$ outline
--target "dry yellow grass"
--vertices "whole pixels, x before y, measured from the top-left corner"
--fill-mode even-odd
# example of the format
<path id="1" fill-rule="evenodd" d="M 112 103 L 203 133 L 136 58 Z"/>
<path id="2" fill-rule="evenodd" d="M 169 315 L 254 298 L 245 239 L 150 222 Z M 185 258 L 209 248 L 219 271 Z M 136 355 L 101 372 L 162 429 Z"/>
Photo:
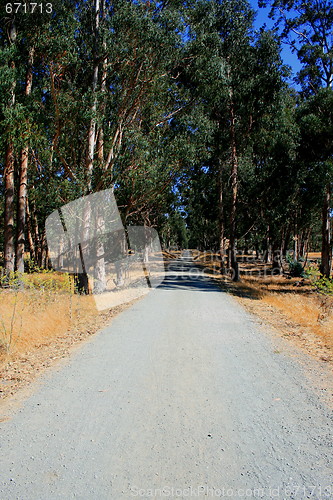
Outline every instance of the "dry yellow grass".
<path id="1" fill-rule="evenodd" d="M 96 308 L 93 298 L 89 296 L 80 296 L 60 291 L 51 293 L 40 290 L 33 290 L 20 291 L 4 290 L 0 292 L 0 361 L 8 357 L 8 354 L 13 355 L 38 348 L 70 330 L 78 321 L 83 316 L 88 319 L 96 315 Z"/>
<path id="2" fill-rule="evenodd" d="M 49 343 L 55 339 L 83 323 L 89 323 L 99 315 L 93 296 L 81 296 L 74 293 L 74 280 L 68 274 L 43 271 L 21 276 L 11 275 L 11 288 L 0 288 L 0 363 L 8 358 L 8 354 L 12 358 L 27 351 L 31 351 Z M 140 281 L 146 284 L 145 273 L 140 263 L 133 261 L 130 268 L 126 272 L 124 276 L 126 284 L 125 290 L 117 290 L 113 279 L 116 275 L 115 270 L 111 270 L 107 285 L 108 291 L 114 292 L 114 296 L 121 295 L 121 300 L 115 301 L 115 306 L 130 301 L 135 297 L 126 299 L 126 289 Z M 22 279 L 25 287 L 20 286 Z"/>
<path id="3" fill-rule="evenodd" d="M 263 279 L 243 276 L 243 284 L 252 289 L 255 296 L 264 303 L 277 309 L 289 319 L 301 327 L 309 329 L 316 335 L 320 336 L 333 350 L 333 299 L 314 292 L 309 284 L 299 287 L 294 285 L 300 281 L 296 278 L 291 280 L 284 278 L 274 277 L 267 279 Z"/>

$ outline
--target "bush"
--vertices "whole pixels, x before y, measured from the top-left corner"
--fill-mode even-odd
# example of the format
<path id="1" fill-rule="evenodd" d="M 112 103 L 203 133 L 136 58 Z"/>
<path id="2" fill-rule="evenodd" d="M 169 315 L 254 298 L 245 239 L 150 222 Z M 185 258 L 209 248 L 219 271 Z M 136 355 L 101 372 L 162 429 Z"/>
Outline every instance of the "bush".
<path id="1" fill-rule="evenodd" d="M 51 292 L 63 292 L 74 293 L 74 279 L 69 273 L 58 273 L 52 270 L 43 270 L 36 267 L 34 272 L 28 273 L 21 273 L 17 271 L 8 273 L 0 266 L 0 288 L 3 288 L 12 290 L 24 288 L 27 289 L 32 289 Z"/>
<path id="2" fill-rule="evenodd" d="M 322 294 L 327 295 L 333 296 L 333 278 L 330 278 L 322 277 L 318 279 L 313 284 L 317 291 Z"/>
<path id="3" fill-rule="evenodd" d="M 37 264 L 34 260 L 30 258 L 26 258 L 24 262 L 25 271 L 29 273 L 38 272 L 40 272 L 40 270 Z"/>
<path id="4" fill-rule="evenodd" d="M 304 271 L 302 262 L 298 261 L 290 261 L 289 264 L 289 272 L 292 277 L 303 277 L 304 275 Z"/>
<path id="5" fill-rule="evenodd" d="M 317 266 L 309 266 L 305 271 L 305 276 L 310 280 L 312 284 L 318 279 L 320 278 L 320 272 Z"/>
<path id="6" fill-rule="evenodd" d="M 311 265 L 307 270 L 305 274 L 310 281 L 313 289 L 322 294 L 325 295 L 333 296 L 333 278 L 327 278 L 322 276 L 318 268 Z"/>

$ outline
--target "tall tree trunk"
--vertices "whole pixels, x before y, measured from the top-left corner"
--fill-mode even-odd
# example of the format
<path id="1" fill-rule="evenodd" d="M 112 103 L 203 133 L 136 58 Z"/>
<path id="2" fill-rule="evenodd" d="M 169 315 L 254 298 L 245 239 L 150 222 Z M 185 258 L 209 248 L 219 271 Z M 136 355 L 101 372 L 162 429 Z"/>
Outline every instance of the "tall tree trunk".
<path id="1" fill-rule="evenodd" d="M 42 248 L 40 235 L 39 226 L 36 210 L 35 202 L 31 202 L 31 218 L 33 222 L 33 231 L 35 247 L 35 257 L 37 265 L 41 268 L 42 266 Z"/>
<path id="2" fill-rule="evenodd" d="M 302 236 L 301 250 L 301 254 L 302 258 L 307 258 L 308 253 L 309 249 L 309 242 L 311 234 L 312 229 L 311 227 L 303 231 Z"/>
<path id="3" fill-rule="evenodd" d="M 16 270 L 23 274 L 24 270 L 24 260 L 25 238 L 26 214 L 26 204 L 27 182 L 28 160 L 28 149 L 27 147 L 22 150 L 21 155 L 21 159 L 19 171 L 18 205 L 17 206 L 17 230 L 16 253 L 16 265 L 15 263 Z"/>
<path id="4" fill-rule="evenodd" d="M 93 293 L 101 293 L 105 291 L 106 287 L 106 282 L 105 259 L 105 251 L 103 237 L 104 239 L 105 226 L 105 222 L 103 214 L 103 207 L 98 207 L 97 221 L 96 225 L 100 234 L 96 237 L 95 244 L 95 249 L 94 278 L 94 284 Z"/>
<path id="5" fill-rule="evenodd" d="M 93 96 L 93 103 L 91 109 L 92 116 L 91 117 L 88 138 L 88 145 L 86 166 L 88 194 L 92 189 L 92 183 L 93 163 L 95 152 L 97 122 L 96 118 L 97 106 L 97 92 L 99 69 L 98 55 L 99 30 L 100 0 L 95 0 L 95 15 L 94 38 L 95 36 L 94 56 L 95 62 L 94 62 L 92 86 Z M 106 288 L 106 278 L 104 252 L 105 254 L 103 238 L 101 236 L 96 243 L 96 261 L 94 264 L 94 293 L 102 293 Z M 98 132 L 98 157 L 102 163 L 104 159 L 104 145 L 103 130 L 101 126 Z M 106 88 L 106 66 L 107 62 L 104 58 L 101 89 L 105 92 Z M 89 233 L 90 218 L 89 213 L 84 213 L 85 223 L 85 232 Z M 95 222 L 98 226 L 103 223 L 103 214 L 99 214 Z M 105 12 L 104 0 L 102 3 L 103 16 Z M 85 246 L 82 250 L 83 257 L 86 251 Z M 87 210 L 90 210 L 90 204 L 87 204 Z M 85 276 L 87 281 L 88 275 Z M 86 247 L 86 242 L 83 243 Z"/>
<path id="6" fill-rule="evenodd" d="M 31 219 L 29 203 L 28 198 L 26 200 L 26 213 L 27 231 L 27 235 L 29 247 L 30 257 L 34 262 L 36 258 L 36 256 L 35 247 L 32 234 L 32 223 Z"/>
<path id="7" fill-rule="evenodd" d="M 231 181 L 231 191 L 232 197 L 231 197 L 230 220 L 230 230 L 229 253 L 229 261 L 232 272 L 232 281 L 239 281 L 239 272 L 236 254 L 236 221 L 237 205 L 238 183 L 238 159 L 236 141 L 236 135 L 235 126 L 236 124 L 232 89 L 230 89 L 230 107 L 229 111 L 230 117 L 230 129 L 231 151 L 231 164 L 232 164 L 230 177 Z"/>
<path id="8" fill-rule="evenodd" d="M 294 244 L 294 249 L 293 253 L 294 255 L 293 259 L 295 263 L 296 262 L 299 260 L 299 252 L 298 239 L 299 237 L 297 233 L 293 238 Z"/>
<path id="9" fill-rule="evenodd" d="M 281 274 L 282 268 L 282 254 L 281 245 L 278 241 L 274 241 L 272 245 L 272 274 Z"/>
<path id="10" fill-rule="evenodd" d="M 17 232 L 16 255 L 16 270 L 22 273 L 24 272 L 24 259 L 25 237 L 26 215 L 27 182 L 28 176 L 28 166 L 29 148 L 27 145 L 22 149 L 19 173 L 18 203 L 17 220 Z M 31 94 L 32 82 L 32 69 L 34 54 L 34 47 L 30 47 L 29 54 L 28 65 L 26 77 L 25 95 L 28 96 Z"/>
<path id="11" fill-rule="evenodd" d="M 294 247 L 293 258 L 294 262 L 297 262 L 299 259 L 299 237 L 298 216 L 298 210 L 295 211 L 294 220 L 294 235 L 293 239 L 294 243 Z"/>
<path id="12" fill-rule="evenodd" d="M 116 287 L 120 288 L 124 286 L 125 282 L 124 280 L 125 276 L 125 268 L 126 260 L 124 260 L 128 255 L 128 245 L 125 231 L 119 229 L 113 236 L 113 243 L 117 252 L 117 259 L 115 263 L 115 268 L 116 278 L 113 280 L 116 286 Z"/>
<path id="13" fill-rule="evenodd" d="M 266 264 L 271 263 L 272 263 L 272 248 L 270 234 L 270 227 L 268 224 L 266 232 L 265 245 L 264 261 Z"/>
<path id="14" fill-rule="evenodd" d="M 5 163 L 4 174 L 5 196 L 4 225 L 4 268 L 7 273 L 14 271 L 15 262 L 14 243 L 14 161 L 13 144 L 11 140 L 7 146 Z"/>
<path id="15" fill-rule="evenodd" d="M 324 201 L 322 212 L 322 243 L 321 260 L 320 271 L 322 275 L 328 278 L 330 277 L 331 269 L 332 250 L 331 245 L 331 238 L 330 217 L 331 185 L 327 184 L 325 192 L 325 196 Z"/>
<path id="16" fill-rule="evenodd" d="M 97 155 L 100 165 L 104 168 L 105 164 L 104 151 L 104 136 L 103 123 L 101 123 L 98 129 L 97 138 Z M 107 68 L 107 58 L 105 58 L 103 62 L 103 68 L 101 84 L 101 91 L 104 95 L 106 91 Z M 101 107 L 101 116 L 103 117 L 105 114 L 106 105 L 105 107 L 105 99 Z M 106 46 L 104 43 L 103 47 L 106 51 Z"/>
<path id="17" fill-rule="evenodd" d="M 77 274 L 76 278 L 78 291 L 81 293 L 89 294 L 90 290 L 89 278 L 88 274 L 88 270 L 86 266 L 85 257 L 89 256 L 90 251 L 89 242 L 90 231 L 91 223 L 91 211 L 92 211 L 89 197 L 85 201 L 83 213 L 83 241 L 78 244 L 78 252 L 82 271 Z"/>
<path id="18" fill-rule="evenodd" d="M 222 173 L 223 168 L 221 159 L 219 159 L 218 164 L 218 207 L 219 229 L 219 250 L 221 261 L 221 273 L 225 275 L 225 237 L 224 216 L 223 193 L 223 182 L 222 177 L 223 171 Z"/>
<path id="19" fill-rule="evenodd" d="M 96 132 L 96 122 L 97 100 L 96 93 L 98 82 L 98 75 L 99 69 L 97 53 L 98 34 L 99 28 L 99 0 L 95 0 L 95 13 L 94 40 L 95 38 L 93 77 L 92 83 L 93 99 L 93 103 L 91 107 L 91 116 L 89 129 L 88 134 L 88 142 L 86 162 L 87 188 L 88 193 L 90 193 L 92 188 L 92 180 L 93 164 L 95 148 Z"/>
<path id="20" fill-rule="evenodd" d="M 287 255 L 287 251 L 289 247 L 290 241 L 290 237 L 291 233 L 290 226 L 288 225 L 283 237 L 282 248 L 282 254 L 285 259 Z"/>
<path id="21" fill-rule="evenodd" d="M 97 98 L 96 94 L 98 83 L 98 75 L 99 71 L 98 54 L 99 21 L 100 9 L 100 0 L 94 0 L 94 14 L 95 18 L 94 31 L 94 49 L 93 53 L 94 57 L 94 61 L 92 83 L 92 88 L 93 100 L 91 108 L 91 115 L 88 133 L 88 137 L 86 159 L 86 190 L 89 195 L 92 191 L 92 184 L 93 166 L 95 153 L 96 133 L 96 124 Z M 83 232 L 83 242 L 78 245 L 79 257 L 81 262 L 82 272 L 77 274 L 76 280 L 79 292 L 88 294 L 90 289 L 89 283 L 88 270 L 85 266 L 84 257 L 88 255 L 89 247 L 88 236 L 90 232 L 91 219 L 91 208 L 89 199 L 85 202 L 83 217 L 83 223 L 84 227 Z M 98 276 L 95 277 L 98 281 Z"/>
<path id="22" fill-rule="evenodd" d="M 105 96 L 106 92 L 107 69 L 108 59 L 106 55 L 107 53 L 107 49 L 105 40 L 104 39 L 102 45 L 104 54 L 104 58 L 102 67 L 101 88 L 101 92 L 103 96 L 102 101 L 100 112 L 102 117 L 104 117 L 106 108 Z M 97 156 L 100 164 L 104 167 L 105 163 L 104 154 L 104 138 L 103 121 L 99 127 L 97 135 Z M 102 19 L 104 22 L 106 15 L 105 0 L 102 0 L 101 8 L 102 12 Z"/>
<path id="23" fill-rule="evenodd" d="M 14 156 L 14 145 L 11 137 L 9 136 L 6 149 L 6 153 L 4 171 L 5 201 L 4 214 L 4 268 L 7 273 L 14 271 L 15 267 L 14 229 L 14 171 L 15 167 Z M 15 77 L 12 83 L 9 104 L 10 108 L 15 106 L 15 94 L 16 82 Z M 10 65 L 13 70 L 15 70 L 15 64 L 13 60 Z M 11 43 L 14 40 L 10 40 Z"/>
<path id="24" fill-rule="evenodd" d="M 49 259 L 47 243 L 46 236 L 46 231 L 45 226 L 42 233 L 41 242 L 41 267 L 44 269 L 48 269 L 49 265 Z"/>
<path id="25" fill-rule="evenodd" d="M 259 248 L 258 243 L 255 243 L 255 259 L 258 260 L 260 256 L 259 253 Z"/>

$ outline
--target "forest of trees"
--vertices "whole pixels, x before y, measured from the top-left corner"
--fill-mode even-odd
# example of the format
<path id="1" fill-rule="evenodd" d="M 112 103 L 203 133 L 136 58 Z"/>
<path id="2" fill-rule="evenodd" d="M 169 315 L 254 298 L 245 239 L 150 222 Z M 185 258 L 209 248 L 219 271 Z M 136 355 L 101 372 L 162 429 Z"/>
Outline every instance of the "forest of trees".
<path id="1" fill-rule="evenodd" d="M 238 279 L 237 249 L 252 249 L 265 254 L 266 261 L 278 272 L 288 249 L 293 248 L 298 259 L 310 249 L 322 252 L 320 270 L 323 276 L 330 277 L 332 256 L 331 232 L 333 169 L 333 4 L 331 0 L 279 0 L 260 2 L 258 8 L 268 6 L 276 23 L 276 29 L 254 29 L 255 13 L 247 0 L 56 0 L 39 3 L 33 12 L 29 1 L 22 1 L 21 6 L 2 0 L 0 38 L 0 211 L 3 222 L 0 229 L 3 267 L 6 273 L 25 270 L 24 255 L 29 252 L 31 261 L 41 268 L 49 266 L 44 221 L 53 210 L 79 197 L 105 189 L 113 188 L 124 226 L 142 225 L 157 228 L 163 245 L 215 250 L 221 253 L 222 265 L 232 268 L 234 280 Z M 290 85 L 290 69 L 281 58 L 281 44 L 289 44 L 302 65 L 295 86 Z"/>

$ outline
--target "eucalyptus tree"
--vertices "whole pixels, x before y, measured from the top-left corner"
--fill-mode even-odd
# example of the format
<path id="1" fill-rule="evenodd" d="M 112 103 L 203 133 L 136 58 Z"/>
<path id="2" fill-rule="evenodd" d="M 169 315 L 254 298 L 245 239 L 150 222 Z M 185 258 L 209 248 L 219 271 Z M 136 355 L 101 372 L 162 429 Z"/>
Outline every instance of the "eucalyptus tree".
<path id="1" fill-rule="evenodd" d="M 324 276 L 329 277 L 331 272 L 332 258 L 331 222 L 333 173 L 333 93 L 331 88 L 322 88 L 315 94 L 311 96 L 299 106 L 297 114 L 301 132 L 301 142 L 299 154 L 299 159 L 305 167 L 303 170 L 306 177 L 306 193 L 311 197 L 312 207 L 317 208 L 322 220 L 321 235 L 322 241 L 320 270 Z"/>
<path id="2" fill-rule="evenodd" d="M 196 93 L 201 97 L 215 129 L 209 147 L 211 151 L 211 159 L 215 164 L 215 169 L 219 191 L 218 197 L 220 236 L 220 252 L 223 260 L 225 236 L 229 235 L 229 264 L 235 281 L 239 279 L 238 266 L 236 256 L 236 241 L 238 233 L 238 213 L 239 189 L 242 172 L 251 169 L 252 161 L 250 152 L 254 141 L 262 124 L 262 117 L 274 111 L 274 105 L 283 87 L 284 68 L 279 53 L 279 45 L 273 33 L 268 32 L 254 33 L 253 28 L 254 12 L 246 0 L 227 0 L 229 1 L 200 2 L 192 18 L 192 56 L 194 60 L 190 77 Z"/>
<path id="3" fill-rule="evenodd" d="M 2 143 L 6 154 L 2 160 L 3 164 L 3 173 L 2 177 L 4 182 L 4 267 L 7 272 L 14 271 L 15 260 L 14 233 L 14 163 L 14 146 L 13 131 L 10 125 L 11 115 L 14 115 L 15 103 L 15 89 L 16 85 L 15 72 L 15 63 L 12 59 L 14 51 L 4 46 L 2 49 L 2 55 L 7 59 L 7 63 L 2 69 L 1 73 L 2 87 L 5 91 L 5 97 L 2 101 L 2 132 L 1 136 L 6 139 Z M 5 78 L 8 78 L 9 86 L 5 85 Z M 9 43 L 15 42 L 9 36 Z"/>
<path id="4" fill-rule="evenodd" d="M 177 83 L 176 69 L 182 56 L 182 42 L 181 31 L 184 27 L 181 15 L 181 2 L 128 2 L 120 0 L 116 2 L 99 2 L 95 1 L 89 4 L 93 9 L 89 10 L 87 5 L 82 4 L 82 9 L 78 14 L 80 25 L 77 38 L 80 65 L 74 80 L 74 87 L 82 98 L 84 106 L 75 107 L 81 126 L 81 137 L 87 137 L 87 141 L 82 143 L 80 161 L 81 167 L 72 169 L 84 188 L 94 191 L 111 187 L 114 191 L 125 223 L 142 223 L 153 226 L 160 220 L 159 213 L 165 210 L 174 175 L 182 168 L 187 131 L 174 133 L 173 117 L 180 115 L 188 104 L 188 98 Z M 63 136 L 63 148 L 73 165 L 73 156 Z M 74 127 L 78 121 L 73 114 L 65 119 Z M 82 167 L 82 157 L 86 161 Z M 89 45 L 91 38 L 94 46 Z"/>
<path id="5" fill-rule="evenodd" d="M 47 75 L 50 64 L 49 54 L 53 51 L 53 57 L 58 60 L 67 49 L 70 53 L 68 28 L 65 36 L 66 46 L 61 38 L 61 32 L 56 31 L 59 25 L 66 25 L 68 18 L 67 11 L 74 8 L 74 3 L 68 0 L 65 6 L 57 0 L 48 9 L 40 7 L 36 10 L 31 3 L 7 4 L 0 35 L 3 54 L 1 70 L 1 77 L 11 88 L 1 88 L 2 105 L 1 110 L 1 119 L 2 139 L 6 144 L 2 144 L 2 151 L 6 151 L 3 160 L 3 167 L 5 190 L 4 250 L 5 256 L 5 269 L 10 270 L 16 269 L 22 272 L 24 268 L 23 258 L 27 231 L 26 214 L 29 209 L 27 202 L 29 184 L 34 184 L 32 179 L 37 153 L 48 147 L 47 135 L 50 128 L 47 119 Z M 14 235 L 15 227 L 17 232 L 15 241 Z M 32 237 L 28 242 L 33 245 Z M 8 99 L 12 104 L 8 107 Z M 43 168 L 48 169 L 44 163 Z"/>
<path id="6" fill-rule="evenodd" d="M 285 252 L 290 239 L 291 226 L 294 222 L 296 209 L 299 203 L 299 183 L 296 155 L 299 138 L 299 131 L 295 121 L 295 98 L 289 89 L 286 87 L 281 89 L 274 102 L 261 117 L 260 126 L 256 131 L 251 152 L 252 156 L 253 168 L 248 171 L 244 180 L 248 189 L 242 191 L 244 198 L 243 205 L 260 239 L 256 243 L 258 247 L 264 246 L 266 262 L 271 262 L 273 271 L 280 272 L 282 265 L 281 257 Z"/>
<path id="7" fill-rule="evenodd" d="M 307 140 L 316 144 L 317 136 L 323 134 L 322 125 L 326 123 L 326 136 L 330 137 L 330 119 L 325 120 L 325 107 L 327 100 L 332 92 L 333 78 L 333 41 L 332 37 L 333 23 L 333 0 L 317 0 L 313 2 L 309 2 L 302 0 L 275 0 L 271 2 L 260 2 L 261 6 L 271 5 L 271 16 L 277 18 L 277 25 L 282 27 L 281 37 L 289 43 L 297 55 L 302 65 L 302 69 L 296 77 L 302 88 L 300 95 L 302 105 L 307 109 L 306 99 L 310 98 L 312 104 L 309 121 L 321 123 L 318 130 L 312 127 L 313 134 L 311 138 L 307 133 Z M 322 199 L 322 242 L 321 271 L 323 275 L 330 277 L 332 256 L 331 233 L 331 210 L 332 204 L 331 199 L 333 178 L 332 159 L 332 154 L 329 142 L 325 142 L 323 150 L 318 151 L 318 157 L 311 160 L 317 165 L 322 178 L 322 187 L 320 195 Z"/>

